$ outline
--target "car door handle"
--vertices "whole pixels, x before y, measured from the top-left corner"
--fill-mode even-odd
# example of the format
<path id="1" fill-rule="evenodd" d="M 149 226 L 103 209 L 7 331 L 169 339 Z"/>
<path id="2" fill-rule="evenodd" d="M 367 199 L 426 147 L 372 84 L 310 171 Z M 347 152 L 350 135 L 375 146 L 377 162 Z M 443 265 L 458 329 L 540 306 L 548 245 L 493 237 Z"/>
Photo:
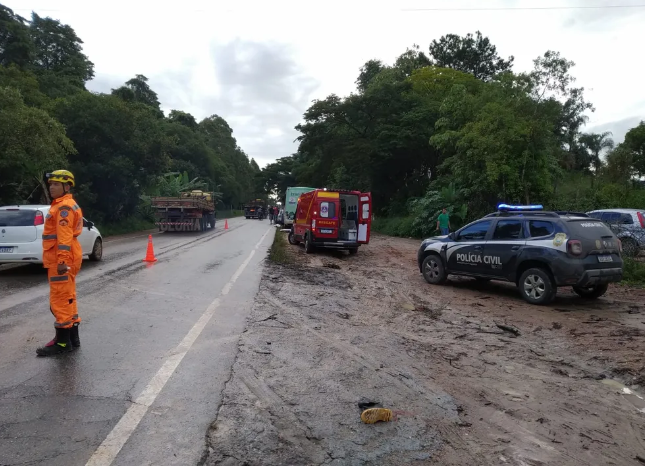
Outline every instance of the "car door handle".
<path id="1" fill-rule="evenodd" d="M 479 251 L 482 250 L 482 246 L 475 246 L 474 249 L 475 250 Z"/>
<path id="2" fill-rule="evenodd" d="M 520 249 L 520 246 L 514 246 L 510 249 L 513 251 L 516 251 Z"/>

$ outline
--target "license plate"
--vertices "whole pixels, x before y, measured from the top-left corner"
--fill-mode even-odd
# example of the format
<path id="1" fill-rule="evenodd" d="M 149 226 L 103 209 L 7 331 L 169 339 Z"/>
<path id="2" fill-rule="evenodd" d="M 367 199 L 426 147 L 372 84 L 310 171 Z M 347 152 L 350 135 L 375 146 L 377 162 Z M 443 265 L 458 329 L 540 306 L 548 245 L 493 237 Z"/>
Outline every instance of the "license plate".
<path id="1" fill-rule="evenodd" d="M 331 229 L 320 229 L 320 233 L 325 234 L 332 234 L 333 232 L 333 230 Z"/>
<path id="2" fill-rule="evenodd" d="M 0 247 L 0 253 L 13 253 L 13 247 Z"/>
<path id="3" fill-rule="evenodd" d="M 610 255 L 601 255 L 599 256 L 598 257 L 598 261 L 601 262 L 613 262 L 613 257 Z"/>

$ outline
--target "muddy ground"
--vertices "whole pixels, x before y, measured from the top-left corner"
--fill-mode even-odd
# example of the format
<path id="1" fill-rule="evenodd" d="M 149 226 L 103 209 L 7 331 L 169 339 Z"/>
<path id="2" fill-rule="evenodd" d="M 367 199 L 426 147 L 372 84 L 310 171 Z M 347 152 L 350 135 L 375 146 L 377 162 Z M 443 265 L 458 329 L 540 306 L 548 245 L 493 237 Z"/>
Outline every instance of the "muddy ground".
<path id="1" fill-rule="evenodd" d="M 296 264 L 285 266 L 268 263 L 248 326 L 239 343 L 239 353 L 224 392 L 223 404 L 207 436 L 208 451 L 203 463 L 210 465 L 268 464 L 295 465 L 432 464 L 455 465 L 645 465 L 645 401 L 640 397 L 645 391 L 645 291 L 614 286 L 606 296 L 590 303 L 563 289 L 550 307 L 528 306 L 511 285 L 499 283 L 477 284 L 474 280 L 454 278 L 445 286 L 431 286 L 424 281 L 415 263 L 419 241 L 375 236 L 356 256 L 329 251 L 306 255 L 301 247 L 287 246 Z M 358 402 L 374 401 L 399 413 L 396 421 L 371 425 L 361 423 Z M 519 335 L 497 328 L 497 323 L 519 329 Z"/>

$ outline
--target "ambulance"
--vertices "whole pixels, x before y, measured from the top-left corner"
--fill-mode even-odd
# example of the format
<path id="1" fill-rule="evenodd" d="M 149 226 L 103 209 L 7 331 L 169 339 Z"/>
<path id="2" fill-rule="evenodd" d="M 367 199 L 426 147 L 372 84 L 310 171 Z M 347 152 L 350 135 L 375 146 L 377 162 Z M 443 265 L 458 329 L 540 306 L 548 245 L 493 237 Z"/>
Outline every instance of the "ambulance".
<path id="1" fill-rule="evenodd" d="M 317 248 L 330 248 L 347 250 L 352 254 L 356 254 L 360 245 L 369 243 L 371 226 L 372 208 L 371 193 L 364 193 L 356 191 L 316 189 L 301 195 L 298 199 L 294 222 L 289 234 L 289 243 L 294 244 L 304 243 L 306 252 L 311 253 Z"/>

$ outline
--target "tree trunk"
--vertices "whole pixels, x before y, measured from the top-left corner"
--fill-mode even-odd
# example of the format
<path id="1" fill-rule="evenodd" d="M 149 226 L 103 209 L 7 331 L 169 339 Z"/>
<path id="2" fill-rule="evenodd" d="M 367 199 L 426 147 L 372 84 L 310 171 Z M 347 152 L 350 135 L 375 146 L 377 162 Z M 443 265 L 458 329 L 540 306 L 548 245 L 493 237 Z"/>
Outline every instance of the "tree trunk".
<path id="1" fill-rule="evenodd" d="M 51 200 L 48 187 L 44 180 L 40 178 L 36 178 L 40 185 L 43 191 L 43 196 L 46 200 L 46 204 L 51 204 Z"/>

